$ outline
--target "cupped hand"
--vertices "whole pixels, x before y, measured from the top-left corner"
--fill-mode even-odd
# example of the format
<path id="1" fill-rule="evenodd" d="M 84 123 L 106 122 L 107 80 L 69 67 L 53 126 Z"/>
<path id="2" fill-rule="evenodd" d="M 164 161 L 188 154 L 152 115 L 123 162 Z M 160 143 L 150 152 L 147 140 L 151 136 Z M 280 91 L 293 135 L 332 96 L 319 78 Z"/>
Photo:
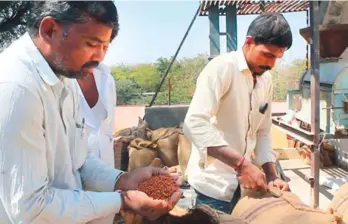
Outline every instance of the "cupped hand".
<path id="1" fill-rule="evenodd" d="M 181 196 L 181 192 L 175 192 L 170 199 L 166 201 L 164 200 L 155 200 L 151 198 L 141 191 L 131 190 L 130 191 L 122 192 L 123 197 L 124 201 L 124 205 L 123 209 L 127 210 L 131 210 L 140 215 L 145 217 L 150 220 L 155 220 L 171 211 L 180 199 Z"/>
<path id="2" fill-rule="evenodd" d="M 149 166 L 150 167 L 146 167 L 135 169 L 134 171 L 121 175 L 115 186 L 115 190 L 124 190 L 122 191 L 129 190 L 137 190 L 138 186 L 143 182 L 149 179 L 153 176 L 160 175 L 170 175 L 174 180 L 177 184 L 179 186 L 181 181 L 178 175 L 171 175 L 166 171 L 163 169 L 157 167 L 153 167 Z"/>

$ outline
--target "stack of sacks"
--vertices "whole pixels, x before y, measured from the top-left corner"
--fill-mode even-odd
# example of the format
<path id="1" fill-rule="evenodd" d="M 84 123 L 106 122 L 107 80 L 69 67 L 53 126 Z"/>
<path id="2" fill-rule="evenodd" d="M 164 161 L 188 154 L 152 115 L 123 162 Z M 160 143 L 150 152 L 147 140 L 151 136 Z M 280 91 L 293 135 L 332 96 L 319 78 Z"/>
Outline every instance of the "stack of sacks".
<path id="1" fill-rule="evenodd" d="M 232 216 L 243 219 L 252 224 L 266 224 L 270 223 L 275 224 L 306 224 L 310 223 L 321 224 L 343 224 L 341 216 L 330 211 L 324 211 L 320 209 L 313 209 L 306 205 L 294 194 L 290 192 L 279 192 L 281 191 L 275 188 L 266 193 L 262 193 L 249 190 L 245 190 L 243 193 L 244 197 L 238 202 L 232 213 Z"/>
<path id="2" fill-rule="evenodd" d="M 342 216 L 343 223 L 348 223 L 348 183 L 346 183 L 335 193 L 332 201 L 329 207 L 329 210 Z"/>
<path id="3" fill-rule="evenodd" d="M 139 117 L 138 126 L 136 127 L 132 127 L 120 130 L 114 134 L 114 150 L 115 168 L 125 170 L 127 170 L 128 158 L 128 153 L 127 149 L 131 141 L 132 141 L 136 138 L 147 139 L 148 131 L 148 127 L 149 127 L 148 123 Z"/>
<path id="4" fill-rule="evenodd" d="M 191 143 L 189 139 L 183 135 L 182 129 L 178 128 L 160 128 L 155 130 L 148 130 L 146 138 L 136 138 L 131 141 L 129 147 L 129 162 L 128 171 L 131 171 L 135 169 L 140 167 L 144 167 L 150 165 L 152 160 L 156 158 L 160 158 L 163 166 L 182 174 L 185 174 L 186 169 L 187 165 L 191 152 Z M 186 179 L 186 176 L 183 178 Z"/>

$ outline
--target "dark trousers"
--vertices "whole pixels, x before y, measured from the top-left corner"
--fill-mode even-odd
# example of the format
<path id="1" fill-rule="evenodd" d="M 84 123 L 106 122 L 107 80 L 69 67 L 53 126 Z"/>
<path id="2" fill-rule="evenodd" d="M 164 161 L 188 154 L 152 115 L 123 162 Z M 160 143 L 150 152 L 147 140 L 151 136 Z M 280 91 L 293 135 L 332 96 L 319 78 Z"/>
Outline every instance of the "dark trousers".
<path id="1" fill-rule="evenodd" d="M 235 206 L 239 200 L 241 196 L 241 192 L 240 185 L 238 185 L 238 186 L 231 201 L 232 202 L 228 202 L 215 199 L 207 196 L 201 193 L 196 190 L 195 191 L 197 195 L 196 202 L 197 205 L 201 204 L 205 204 L 216 210 L 220 211 L 227 214 L 231 214 Z"/>

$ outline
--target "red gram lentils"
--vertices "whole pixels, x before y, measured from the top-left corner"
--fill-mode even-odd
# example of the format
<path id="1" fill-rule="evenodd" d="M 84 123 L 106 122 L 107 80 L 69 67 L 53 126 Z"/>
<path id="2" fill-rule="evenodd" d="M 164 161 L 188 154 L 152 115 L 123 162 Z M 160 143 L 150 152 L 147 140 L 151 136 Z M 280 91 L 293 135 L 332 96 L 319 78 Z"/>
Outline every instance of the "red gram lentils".
<path id="1" fill-rule="evenodd" d="M 147 194 L 150 197 L 154 199 L 164 200 L 168 200 L 172 196 L 174 192 L 176 192 L 178 188 L 175 182 L 171 176 L 165 175 L 157 175 L 159 176 L 154 176 L 151 178 L 145 181 L 139 185 L 138 190 L 143 192 Z"/>

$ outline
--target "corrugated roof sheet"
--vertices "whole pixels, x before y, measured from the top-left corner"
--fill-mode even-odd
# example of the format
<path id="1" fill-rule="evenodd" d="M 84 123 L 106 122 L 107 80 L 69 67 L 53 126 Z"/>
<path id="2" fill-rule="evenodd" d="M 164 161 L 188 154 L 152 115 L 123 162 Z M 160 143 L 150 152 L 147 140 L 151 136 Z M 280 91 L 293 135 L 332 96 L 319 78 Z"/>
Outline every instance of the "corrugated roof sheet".
<path id="1" fill-rule="evenodd" d="M 219 5 L 220 15 L 225 15 L 224 6 L 235 5 L 237 6 L 237 15 L 246 15 L 261 14 L 262 12 L 260 5 L 262 1 L 240 0 L 201 0 L 201 9 L 200 16 L 208 16 L 208 7 L 213 6 Z M 278 12 L 280 13 L 306 11 L 309 7 L 309 1 L 289 0 L 269 0 L 264 2 L 264 12 Z"/>

